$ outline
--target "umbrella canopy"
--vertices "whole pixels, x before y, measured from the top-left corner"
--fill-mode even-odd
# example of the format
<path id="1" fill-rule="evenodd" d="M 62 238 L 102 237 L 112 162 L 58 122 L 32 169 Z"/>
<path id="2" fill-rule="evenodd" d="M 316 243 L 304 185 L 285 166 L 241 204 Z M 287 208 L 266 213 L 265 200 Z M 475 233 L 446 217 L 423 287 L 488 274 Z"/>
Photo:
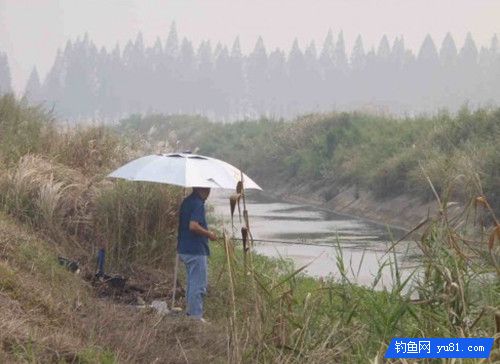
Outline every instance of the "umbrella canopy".
<path id="1" fill-rule="evenodd" d="M 241 173 L 239 169 L 221 160 L 205 156 L 185 153 L 170 153 L 166 154 L 158 154 L 145 156 L 132 161 L 126 164 L 109 174 L 108 177 L 115 178 L 119 178 L 134 181 L 141 181 L 162 183 L 175 185 L 185 187 L 202 187 L 215 188 L 234 189 L 237 183 L 241 178 Z M 244 189 L 254 189 L 263 190 L 251 178 L 244 174 Z"/>

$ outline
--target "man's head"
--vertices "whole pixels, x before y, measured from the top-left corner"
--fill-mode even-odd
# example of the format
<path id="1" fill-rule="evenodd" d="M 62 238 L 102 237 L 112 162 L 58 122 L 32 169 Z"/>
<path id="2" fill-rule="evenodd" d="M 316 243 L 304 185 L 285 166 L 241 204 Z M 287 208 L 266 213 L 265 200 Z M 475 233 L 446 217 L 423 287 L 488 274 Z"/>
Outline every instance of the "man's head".
<path id="1" fill-rule="evenodd" d="M 202 187 L 193 187 L 193 192 L 198 194 L 203 200 L 206 200 L 208 197 L 210 192 L 210 188 Z"/>

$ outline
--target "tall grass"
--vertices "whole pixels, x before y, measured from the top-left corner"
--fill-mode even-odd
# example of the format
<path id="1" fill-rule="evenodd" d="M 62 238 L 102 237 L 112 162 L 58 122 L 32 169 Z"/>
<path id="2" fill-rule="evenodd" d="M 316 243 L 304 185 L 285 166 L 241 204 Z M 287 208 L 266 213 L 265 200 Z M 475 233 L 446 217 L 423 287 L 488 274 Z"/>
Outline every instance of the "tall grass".
<path id="1" fill-rule="evenodd" d="M 32 224 L 39 229 L 46 230 L 55 240 L 60 239 L 67 235 L 80 236 L 84 235 L 89 220 L 88 201 L 95 192 L 88 179 L 81 173 L 64 165 L 57 163 L 38 155 L 27 154 L 20 159 L 16 166 L 12 168 L 2 176 L 0 200 L 5 211 L 21 220 Z"/>
<path id="2" fill-rule="evenodd" d="M 53 138 L 51 154 L 55 160 L 71 168 L 76 169 L 88 176 L 95 176 L 100 177 L 114 167 L 127 159 L 129 152 L 126 147 L 120 140 L 117 135 L 104 126 L 99 125 L 88 127 L 76 127 L 60 133 L 57 138 Z"/>
<path id="3" fill-rule="evenodd" d="M 100 242 L 107 246 L 110 253 L 112 265 L 118 268 L 123 268 L 127 262 L 135 262 L 155 267 L 164 266 L 171 266 L 175 258 L 177 229 L 177 216 L 181 192 L 180 188 L 156 184 L 121 182 L 116 182 L 106 188 L 101 189 L 95 201 L 95 206 L 92 218 L 93 222 L 92 228 L 100 234 L 99 239 L 105 239 Z"/>
<path id="4" fill-rule="evenodd" d="M 396 255 L 388 254 L 386 260 L 381 262 L 380 269 L 391 267 L 393 285 L 388 289 L 377 291 L 358 286 L 345 275 L 340 280 L 328 279 L 318 281 L 299 274 L 302 268 L 296 269 L 285 262 L 278 262 L 256 255 L 245 264 L 242 250 L 233 246 L 229 239 L 214 251 L 211 274 L 216 289 L 209 301 L 209 313 L 216 317 L 221 316 L 227 318 L 229 347 L 228 362 L 319 363 L 357 363 L 380 362 L 392 337 L 494 337 L 500 341 L 500 332 L 495 323 L 500 305 L 500 274 L 497 260 L 500 253 L 500 243 L 488 248 L 488 235 L 481 238 L 478 234 L 482 228 L 473 220 L 466 221 L 472 209 L 472 205 L 457 218 L 450 218 L 445 210 L 428 221 L 420 239 L 415 242 L 420 251 L 420 267 L 403 279 Z M 339 270 L 345 272 L 347 268 L 340 249 L 336 260 Z M 500 350 L 491 355 L 492 360 L 500 358 Z M 463 360 L 462 363 L 473 363 L 475 360 Z M 482 213 L 491 214 L 490 210 Z"/>
<path id="5" fill-rule="evenodd" d="M 152 184 L 138 184 L 106 180 L 105 176 L 113 169 L 133 158 L 161 147 L 165 152 L 168 145 L 152 145 L 140 139 L 122 141 L 114 131 L 101 125 L 67 130 L 56 129 L 49 114 L 42 109 L 29 107 L 9 96 L 0 99 L 0 127 L 2 142 L 0 152 L 0 159 L 5 166 L 0 173 L 0 208 L 22 221 L 30 224 L 57 243 L 69 243 L 80 248 L 80 254 L 94 254 L 97 247 L 107 247 L 109 262 L 116 269 L 123 269 L 132 263 L 147 262 L 153 266 L 163 264 L 173 257 L 175 242 L 174 235 L 177 224 L 176 211 L 178 207 L 180 190 Z"/>
<path id="6" fill-rule="evenodd" d="M 50 147 L 52 133 L 55 133 L 54 124 L 51 114 L 45 111 L 40 107 L 35 107 L 29 106 L 25 101 L 19 101 L 12 95 L 5 95 L 0 97 L 0 161 L 7 166 L 16 162 L 22 156 L 28 153 L 37 153 L 41 151 L 48 150 Z"/>

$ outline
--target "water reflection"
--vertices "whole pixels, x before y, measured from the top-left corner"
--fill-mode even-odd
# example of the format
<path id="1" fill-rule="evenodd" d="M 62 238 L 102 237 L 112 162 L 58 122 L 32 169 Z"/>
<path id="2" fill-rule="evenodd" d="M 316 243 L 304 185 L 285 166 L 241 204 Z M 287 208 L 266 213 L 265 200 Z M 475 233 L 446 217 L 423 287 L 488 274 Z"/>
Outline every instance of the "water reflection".
<path id="1" fill-rule="evenodd" d="M 394 252 L 387 254 L 387 250 L 394 242 L 403 236 L 404 232 L 360 219 L 349 217 L 309 205 L 285 202 L 258 192 L 248 194 L 247 203 L 252 233 L 256 240 L 255 251 L 268 256 L 292 259 L 297 267 L 309 264 L 304 273 L 317 277 L 331 276 L 341 278 L 337 264 L 339 251 L 338 247 L 342 247 L 342 254 L 349 278 L 359 284 L 371 286 L 381 267 L 387 260 L 396 257 L 403 271 L 403 278 L 411 271 L 405 268 L 415 265 L 408 258 L 415 253 L 410 242 L 402 242 L 397 245 Z M 228 193 L 218 191 L 211 194 L 208 202 L 213 206 L 215 215 L 224 222 L 225 229 L 232 231 L 228 197 Z M 385 266 L 381 272 L 381 278 L 376 287 L 378 289 L 392 285 L 391 266 Z M 241 226 L 236 208 L 234 222 L 236 227 L 233 232 L 237 238 Z"/>

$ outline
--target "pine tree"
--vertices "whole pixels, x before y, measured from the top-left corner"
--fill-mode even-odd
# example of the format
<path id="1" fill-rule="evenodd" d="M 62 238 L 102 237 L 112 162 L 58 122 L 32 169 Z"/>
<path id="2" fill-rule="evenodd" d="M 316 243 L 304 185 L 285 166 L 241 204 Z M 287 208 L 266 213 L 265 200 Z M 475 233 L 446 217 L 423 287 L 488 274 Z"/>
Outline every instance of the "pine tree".
<path id="1" fill-rule="evenodd" d="M 334 56 L 335 48 L 333 38 L 333 34 L 330 29 L 324 41 L 321 53 L 319 59 L 320 64 L 323 70 L 324 74 L 328 74 L 333 69 L 334 65 Z"/>
<path id="2" fill-rule="evenodd" d="M 359 107 L 361 100 L 366 97 L 366 85 L 365 68 L 367 65 L 367 61 L 363 43 L 361 35 L 358 35 L 351 53 L 350 60 L 350 73 L 348 81 L 347 92 L 349 102 L 356 107 Z"/>
<path id="3" fill-rule="evenodd" d="M 63 93 L 60 99 L 60 105 L 59 110 L 65 116 L 74 116 L 78 118 L 93 116 L 95 108 L 98 85 L 97 84 L 97 77 L 95 73 L 97 57 L 97 50 L 95 46 L 89 39 L 87 33 L 82 40 L 78 39 L 74 44 L 68 44 L 63 55 L 66 73 L 63 84 Z"/>
<path id="4" fill-rule="evenodd" d="M 190 113 L 195 111 L 195 106 L 192 97 L 195 87 L 196 74 L 195 55 L 192 43 L 186 38 L 184 37 L 181 45 L 177 70 L 178 68 L 179 89 L 178 87 L 179 100 L 180 113 Z"/>
<path id="5" fill-rule="evenodd" d="M 30 101 L 31 103 L 36 104 L 40 102 L 41 100 L 41 86 L 39 76 L 36 67 L 33 67 L 32 71 L 26 85 L 24 93 L 24 97 Z"/>
<path id="6" fill-rule="evenodd" d="M 464 65 L 469 67 L 473 66 L 477 64 L 478 52 L 477 47 L 474 41 L 470 32 L 469 32 L 466 37 L 464 44 L 460 51 L 459 56 L 460 62 Z"/>
<path id="7" fill-rule="evenodd" d="M 345 47 L 345 42 L 344 40 L 343 31 L 341 31 L 337 39 L 333 56 L 334 63 L 337 70 L 343 73 L 347 72 L 348 64 L 346 52 Z"/>
<path id="8" fill-rule="evenodd" d="M 435 66 L 438 62 L 438 56 L 437 52 L 436 47 L 430 35 L 427 35 L 424 40 L 417 57 L 417 61 L 423 64 Z"/>
<path id="9" fill-rule="evenodd" d="M 313 68 L 318 66 L 316 64 L 318 60 L 317 57 L 317 52 L 316 48 L 315 43 L 313 40 L 306 49 L 306 50 L 304 54 L 305 62 L 308 68 Z"/>
<path id="10" fill-rule="evenodd" d="M 496 80 L 500 80 L 500 58 L 498 52 L 498 39 L 496 35 L 494 35 L 491 40 L 489 48 L 481 47 L 479 54 L 479 73 L 478 77 L 482 80 L 478 84 L 478 91 L 480 94 L 480 100 L 485 101 L 491 104 L 495 104 L 495 99 L 494 95 L 498 93 L 496 89 L 500 83 L 495 82 Z"/>
<path id="11" fill-rule="evenodd" d="M 111 111 L 106 115 L 113 116 L 121 116 L 124 112 L 124 91 L 126 87 L 125 82 L 125 69 L 121 50 L 119 44 L 116 45 L 111 54 L 109 60 L 109 70 L 107 73 L 109 80 L 109 98 L 105 108 Z"/>
<path id="12" fill-rule="evenodd" d="M 321 100 L 317 91 L 321 81 L 321 73 L 315 44 L 313 40 L 309 45 L 304 53 L 304 67 L 305 65 L 304 74 L 304 89 L 303 93 L 304 109 L 309 111 L 318 110 Z"/>
<path id="13" fill-rule="evenodd" d="M 334 67 L 335 77 L 333 98 L 338 105 L 339 103 L 342 108 L 347 102 L 347 94 L 346 90 L 349 88 L 347 75 L 348 71 L 348 64 L 343 33 L 344 32 L 340 31 L 337 40 L 334 53 Z"/>
<path id="14" fill-rule="evenodd" d="M 181 101 L 181 98 L 177 90 L 180 85 L 179 71 L 179 41 L 175 21 L 171 25 L 169 33 L 166 42 L 165 41 L 163 56 L 157 72 L 158 81 L 162 86 L 163 93 L 160 99 L 160 110 L 167 113 L 174 113 L 178 112 Z"/>
<path id="15" fill-rule="evenodd" d="M 366 63 L 366 58 L 363 43 L 361 36 L 362 35 L 358 35 L 355 41 L 355 43 L 353 49 L 351 53 L 350 62 L 351 68 L 354 70 L 360 70 L 365 67 Z"/>
<path id="16" fill-rule="evenodd" d="M 390 57 L 391 53 L 391 50 L 387 35 L 383 35 L 379 44 L 377 51 L 377 56 L 380 60 L 384 61 L 388 61 Z"/>
<path id="17" fill-rule="evenodd" d="M 290 89 L 288 93 L 290 105 L 294 113 L 301 112 L 304 110 L 303 100 L 305 96 L 309 91 L 307 88 L 307 78 L 305 58 L 299 46 L 298 40 L 296 38 L 294 41 L 288 57 L 288 70 L 290 82 Z"/>
<path id="18" fill-rule="evenodd" d="M 492 38 L 491 40 L 490 49 L 491 54 L 495 56 L 496 58 L 499 54 L 499 41 L 497 35 L 495 34 Z"/>
<path id="19" fill-rule="evenodd" d="M 255 116 L 259 116 L 265 113 L 266 109 L 267 78 L 267 54 L 262 37 L 259 37 L 252 53 L 248 56 L 246 64 L 246 71 L 249 95 L 249 99 L 255 112 Z"/>
<path id="20" fill-rule="evenodd" d="M 391 77 L 390 84 L 392 88 L 389 92 L 390 98 L 393 105 L 393 109 L 397 112 L 404 112 L 408 101 L 408 94 L 411 93 L 412 86 L 411 85 L 411 79 L 409 76 L 409 71 L 406 56 L 407 51 L 405 48 L 404 38 L 402 36 L 395 39 L 391 50 L 390 60 L 391 70 Z"/>
<path id="21" fill-rule="evenodd" d="M 119 117 L 123 116 L 123 106 L 126 95 L 125 92 L 128 91 L 128 87 L 125 68 L 122 62 L 121 53 L 119 44 L 117 44 L 109 54 L 104 46 L 100 51 L 97 57 L 96 68 L 96 72 L 98 84 L 96 108 L 99 115 L 104 118 Z"/>
<path id="22" fill-rule="evenodd" d="M 211 110 L 214 99 L 213 91 L 214 63 L 212 57 L 212 49 L 210 41 L 202 41 L 198 49 L 196 57 L 196 65 L 197 63 L 196 71 L 197 73 L 192 97 L 194 105 L 197 110 L 197 113 L 206 114 Z"/>
<path id="23" fill-rule="evenodd" d="M 279 116 L 284 117 L 290 115 L 287 104 L 287 94 L 290 88 L 289 84 L 289 80 L 286 69 L 286 58 L 284 52 L 279 49 L 275 49 L 269 56 L 269 93 L 271 102 L 270 111 L 272 117 Z"/>
<path id="24" fill-rule="evenodd" d="M 128 63 L 128 70 L 130 73 L 130 81 L 131 111 L 134 113 L 138 113 L 145 112 L 149 103 L 148 90 L 149 88 L 147 75 L 152 72 L 151 62 L 146 62 L 146 55 L 144 42 L 142 33 L 139 32 L 133 45 L 127 61 Z"/>
<path id="25" fill-rule="evenodd" d="M 460 50 L 458 60 L 458 65 L 459 91 L 461 102 L 469 101 L 473 104 L 479 101 L 477 96 L 480 94 L 479 90 L 481 82 L 479 75 L 478 58 L 478 50 L 470 32 L 468 33 L 463 46 Z"/>
<path id="26" fill-rule="evenodd" d="M 173 22 L 171 26 L 170 30 L 165 46 L 165 53 L 168 57 L 172 57 L 174 58 L 178 56 L 179 48 L 179 44 L 177 31 L 175 22 Z"/>
<path id="27" fill-rule="evenodd" d="M 231 50 L 226 69 L 226 73 L 227 81 L 226 81 L 228 96 L 227 95 L 228 105 L 228 115 L 231 117 L 242 118 L 245 111 L 244 100 L 247 89 L 243 69 L 243 55 L 242 55 L 239 37 L 234 40 Z"/>
<path id="28" fill-rule="evenodd" d="M 217 42 L 217 43 L 214 50 L 213 55 L 215 61 L 217 60 L 221 53 L 224 47 L 220 42 Z"/>
<path id="29" fill-rule="evenodd" d="M 149 48 L 148 49 L 146 53 L 147 59 L 149 63 L 150 63 L 153 70 L 156 71 L 158 68 L 162 60 L 163 52 L 163 47 L 161 41 L 162 40 L 158 37 L 155 41 L 153 47 Z"/>
<path id="30" fill-rule="evenodd" d="M 216 101 L 214 107 L 216 115 L 221 118 L 227 116 L 230 111 L 231 99 L 230 88 L 231 90 L 231 81 L 228 77 L 227 71 L 230 65 L 229 54 L 227 48 L 219 43 L 216 47 L 214 54 L 216 54 L 214 77 L 214 85 Z"/>
<path id="31" fill-rule="evenodd" d="M 485 71 L 488 76 L 488 85 L 489 90 L 488 95 L 489 99 L 495 100 L 495 102 L 498 106 L 498 100 L 500 100 L 500 55 L 499 42 L 496 33 L 491 40 L 490 53 L 493 59 L 492 63 L 490 68 Z"/>
<path id="32" fill-rule="evenodd" d="M 52 108 L 59 108 L 61 102 L 61 98 L 63 94 L 63 89 L 65 80 L 66 72 L 66 63 L 64 57 L 64 53 L 58 48 L 54 63 L 48 73 L 43 84 L 42 89 L 43 98 L 48 101 L 49 105 L 48 106 Z M 71 42 L 68 41 L 66 45 L 66 51 L 71 46 Z"/>
<path id="33" fill-rule="evenodd" d="M 331 109 L 331 105 L 333 105 L 332 95 L 335 88 L 336 79 L 335 81 L 336 73 L 334 59 L 335 47 L 334 45 L 333 34 L 331 30 L 329 30 L 323 44 L 322 50 L 320 54 L 319 61 L 320 68 L 322 75 L 322 81 L 318 90 L 321 96 L 322 94 L 321 103 L 321 107 L 324 109 Z"/>
<path id="34" fill-rule="evenodd" d="M 370 95 L 377 103 L 385 105 L 390 99 L 390 95 L 393 87 L 392 83 L 393 79 L 392 76 L 391 53 L 391 49 L 387 35 L 383 35 L 379 43 L 377 50 L 376 57 L 373 64 L 370 67 L 370 71 L 367 79 L 369 83 L 368 88 L 371 94 Z"/>
<path id="35" fill-rule="evenodd" d="M 438 98 L 440 93 L 439 88 L 440 83 L 438 78 L 440 69 L 438 53 L 435 45 L 430 35 L 427 35 L 424 40 L 420 48 L 413 73 L 416 94 L 413 95 L 415 102 L 419 103 L 420 110 L 434 110 L 435 108 L 440 106 Z"/>
<path id="36" fill-rule="evenodd" d="M 405 54 L 406 52 L 404 38 L 402 37 L 396 37 L 396 39 L 395 39 L 392 47 L 390 56 L 391 62 L 395 67 L 400 68 L 405 64 Z"/>
<path id="37" fill-rule="evenodd" d="M 101 117 L 106 118 L 105 109 L 106 111 L 106 105 L 111 97 L 110 93 L 111 89 L 109 74 L 109 64 L 110 58 L 105 47 L 102 47 L 98 55 L 96 65 L 96 75 L 98 80 L 97 101 L 96 107 L 96 111 Z"/>
<path id="38" fill-rule="evenodd" d="M 447 33 L 442 43 L 439 56 L 441 65 L 445 67 L 453 67 L 456 65 L 458 57 L 458 53 L 456 45 L 454 40 L 451 34 Z"/>
<path id="39" fill-rule="evenodd" d="M 210 75 L 213 70 L 212 47 L 210 41 L 202 41 L 198 49 L 196 58 L 197 68 L 201 75 L 205 74 L 206 75 Z"/>
<path id="40" fill-rule="evenodd" d="M 164 91 L 161 81 L 161 76 L 163 57 L 163 46 L 160 38 L 158 37 L 152 47 L 148 47 L 145 51 L 145 62 L 147 65 L 147 69 L 145 70 L 143 75 L 147 89 L 143 92 L 148 101 L 146 104 L 148 111 L 156 112 L 160 112 L 162 108 L 162 100 Z"/>

